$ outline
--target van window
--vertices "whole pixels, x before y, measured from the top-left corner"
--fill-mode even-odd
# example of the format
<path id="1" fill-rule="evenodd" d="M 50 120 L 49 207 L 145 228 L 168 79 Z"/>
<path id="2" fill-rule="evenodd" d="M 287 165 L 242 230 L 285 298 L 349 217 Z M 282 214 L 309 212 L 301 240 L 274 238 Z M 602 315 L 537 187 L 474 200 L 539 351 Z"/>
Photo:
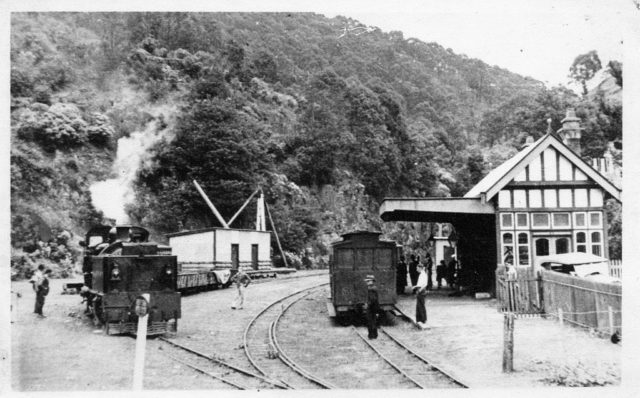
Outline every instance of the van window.
<path id="1" fill-rule="evenodd" d="M 357 249 L 356 252 L 356 258 L 355 265 L 356 269 L 372 269 L 374 264 L 373 263 L 373 249 Z"/>
<path id="2" fill-rule="evenodd" d="M 383 269 L 388 269 L 393 267 L 392 260 L 392 249 L 376 249 L 376 255 L 374 258 L 374 269 L 382 270 Z"/>
<path id="3" fill-rule="evenodd" d="M 337 249 L 335 252 L 335 257 L 334 264 L 336 268 L 341 269 L 352 269 L 354 264 L 353 249 Z"/>

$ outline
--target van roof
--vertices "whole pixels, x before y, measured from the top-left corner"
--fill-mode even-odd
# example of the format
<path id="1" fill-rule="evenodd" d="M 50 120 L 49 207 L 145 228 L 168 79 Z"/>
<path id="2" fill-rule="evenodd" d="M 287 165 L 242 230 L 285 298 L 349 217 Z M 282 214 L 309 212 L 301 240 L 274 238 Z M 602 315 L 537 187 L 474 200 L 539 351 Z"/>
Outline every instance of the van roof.
<path id="1" fill-rule="evenodd" d="M 536 260 L 538 266 L 544 263 L 551 262 L 555 263 L 572 265 L 585 264 L 605 262 L 608 261 L 606 258 L 599 256 L 587 253 L 577 252 L 573 252 L 569 253 L 560 254 L 538 257 Z"/>

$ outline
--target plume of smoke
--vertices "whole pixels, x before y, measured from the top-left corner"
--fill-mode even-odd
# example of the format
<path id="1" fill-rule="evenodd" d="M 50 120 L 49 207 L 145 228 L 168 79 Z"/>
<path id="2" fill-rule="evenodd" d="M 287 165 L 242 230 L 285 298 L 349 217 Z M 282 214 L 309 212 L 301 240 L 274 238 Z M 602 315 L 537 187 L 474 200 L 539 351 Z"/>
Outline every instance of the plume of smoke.
<path id="1" fill-rule="evenodd" d="M 90 189 L 93 204 L 96 209 L 101 210 L 105 216 L 116 220 L 117 224 L 128 223 L 129 219 L 125 211 L 125 205 L 132 202 L 135 196 L 133 185 L 139 169 L 152 166 L 152 157 L 149 149 L 162 140 L 169 142 L 173 137 L 173 117 L 176 113 L 176 107 L 167 105 L 156 107 L 150 113 L 155 117 L 148 122 L 143 130 L 132 133 L 127 137 L 120 138 L 117 143 L 117 154 L 112 171 L 113 178 L 93 184 Z"/>

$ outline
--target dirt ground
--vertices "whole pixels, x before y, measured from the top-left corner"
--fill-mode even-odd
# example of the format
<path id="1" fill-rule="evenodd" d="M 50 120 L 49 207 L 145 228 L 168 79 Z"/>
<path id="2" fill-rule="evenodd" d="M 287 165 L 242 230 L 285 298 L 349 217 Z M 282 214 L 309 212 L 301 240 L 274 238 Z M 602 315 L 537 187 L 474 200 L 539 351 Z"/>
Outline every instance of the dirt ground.
<path id="1" fill-rule="evenodd" d="M 519 387 L 586 384 L 595 385 L 619 385 L 621 370 L 621 346 L 591 335 L 585 331 L 542 318 L 517 319 L 515 326 L 514 373 L 505 374 L 501 372 L 503 317 L 496 310 L 494 300 L 481 301 L 468 298 L 450 298 L 445 295 L 433 294 L 427 298 L 429 330 L 419 330 L 406 322 L 398 322 L 388 330 L 443 368 L 472 387 Z M 11 386 L 14 391 L 109 390 L 127 390 L 131 388 L 135 340 L 130 337 L 105 336 L 82 315 L 81 297 L 74 295 L 61 295 L 63 281 L 53 279 L 51 292 L 45 306 L 46 319 L 37 319 L 33 313 L 34 294 L 27 282 L 12 283 L 11 366 L 12 373 Z M 176 340 L 246 368 L 241 345 L 241 334 L 248 320 L 279 295 L 327 281 L 326 271 L 323 276 L 255 284 L 249 287 L 245 309 L 233 311 L 229 307 L 235 293 L 232 288 L 183 297 L 183 315 Z M 222 389 L 220 383 L 178 364 L 162 353 L 160 340 L 148 339 L 144 389 Z M 413 316 L 415 300 L 411 295 L 400 299 L 399 306 L 407 313 Z M 383 384 L 360 381 L 349 388 L 384 388 Z M 320 302 L 309 308 L 316 316 L 327 317 Z M 349 368 L 349 353 L 345 351 L 336 355 L 344 357 L 340 367 Z M 333 347 L 328 343 L 324 348 L 329 350 Z M 335 333 L 347 333 L 344 328 Z"/>
<path id="2" fill-rule="evenodd" d="M 514 330 L 514 372 L 509 374 L 502 373 L 504 316 L 496 311 L 496 300 L 478 300 L 468 297 L 448 297 L 449 290 L 444 289 L 439 292 L 434 291 L 427 297 L 428 330 L 413 329 L 413 338 L 408 343 L 424 352 L 426 357 L 450 372 L 471 387 L 520 387 L 562 385 L 571 386 L 620 385 L 622 347 L 605 339 L 594 336 L 585 330 L 566 325 L 561 325 L 555 320 L 538 317 L 516 319 Z M 410 296 L 402 296 L 398 306 L 410 316 L 415 316 L 415 299 Z"/>

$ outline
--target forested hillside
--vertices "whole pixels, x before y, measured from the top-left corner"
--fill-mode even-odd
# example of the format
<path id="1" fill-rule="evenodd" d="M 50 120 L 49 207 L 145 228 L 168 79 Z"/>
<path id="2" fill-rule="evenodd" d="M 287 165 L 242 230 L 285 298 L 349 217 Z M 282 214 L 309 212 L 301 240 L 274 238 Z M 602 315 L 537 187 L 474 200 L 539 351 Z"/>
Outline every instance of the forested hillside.
<path id="1" fill-rule="evenodd" d="M 568 106 L 574 106 L 584 121 L 583 146 L 588 157 L 600 157 L 611 142 L 621 150 L 621 104 L 603 92 L 580 96 L 565 88 L 546 89 L 542 83 L 455 53 L 439 45 L 405 37 L 399 32 L 386 33 L 340 16 L 332 19 L 312 13 L 75 13 L 11 14 L 11 187 L 12 237 L 16 264 L 29 264 L 39 252 L 37 240 L 56 240 L 57 261 L 72 269 L 77 256 L 69 237 L 79 235 L 104 216 L 91 197 L 91 185 L 124 173 L 131 190 L 128 202 L 113 195 L 112 201 L 121 201 L 131 221 L 152 229 L 157 239 L 178 229 L 218 225 L 190 181 L 198 180 L 225 218 L 229 219 L 258 185 L 262 187 L 286 251 L 294 258 L 305 256 L 321 262 L 330 241 L 347 230 L 382 228 L 376 209 L 384 196 L 460 196 L 491 169 L 519 150 L 527 134 L 537 137 L 544 134 L 548 117 L 557 130 Z M 113 165 L 125 145 L 143 151 L 133 157 L 135 165 L 114 170 Z M 250 206 L 233 226 L 250 227 L 256 210 Z M 606 70 L 622 70 L 618 62 Z M 613 85 L 622 88 L 622 75 Z"/>

